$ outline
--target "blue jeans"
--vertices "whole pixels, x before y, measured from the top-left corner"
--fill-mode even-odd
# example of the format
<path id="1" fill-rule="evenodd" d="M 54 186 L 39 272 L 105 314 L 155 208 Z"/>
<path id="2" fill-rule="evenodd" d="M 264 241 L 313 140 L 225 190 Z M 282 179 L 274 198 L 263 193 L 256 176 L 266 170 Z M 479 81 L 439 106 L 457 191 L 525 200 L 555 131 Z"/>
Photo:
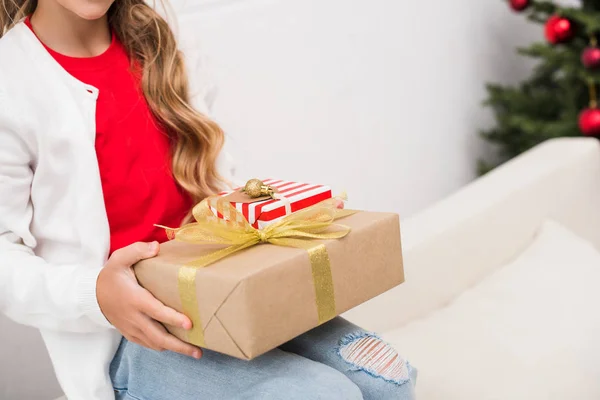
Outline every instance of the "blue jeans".
<path id="1" fill-rule="evenodd" d="M 117 400 L 239 400 L 246 399 L 269 400 L 413 400 L 416 371 L 389 345 L 375 335 L 362 330 L 342 318 L 338 317 L 251 361 L 246 361 L 206 350 L 202 359 L 198 360 L 170 352 L 156 352 L 127 341 L 123 340 L 113 360 L 110 372 Z"/>

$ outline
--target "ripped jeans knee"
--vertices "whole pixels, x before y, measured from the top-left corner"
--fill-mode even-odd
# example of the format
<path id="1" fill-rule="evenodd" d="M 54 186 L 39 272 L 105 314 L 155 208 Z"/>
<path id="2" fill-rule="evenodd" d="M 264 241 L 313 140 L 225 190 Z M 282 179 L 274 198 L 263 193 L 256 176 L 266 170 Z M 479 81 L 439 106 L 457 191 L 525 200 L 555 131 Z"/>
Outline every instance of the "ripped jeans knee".
<path id="1" fill-rule="evenodd" d="M 411 380 L 412 367 L 409 362 L 402 357 L 391 345 L 387 343 L 376 334 L 365 332 L 360 332 L 355 334 L 349 334 L 341 339 L 338 349 L 338 354 L 345 362 L 349 364 L 351 369 L 357 371 L 362 371 L 372 376 L 397 385 L 403 385 Z"/>

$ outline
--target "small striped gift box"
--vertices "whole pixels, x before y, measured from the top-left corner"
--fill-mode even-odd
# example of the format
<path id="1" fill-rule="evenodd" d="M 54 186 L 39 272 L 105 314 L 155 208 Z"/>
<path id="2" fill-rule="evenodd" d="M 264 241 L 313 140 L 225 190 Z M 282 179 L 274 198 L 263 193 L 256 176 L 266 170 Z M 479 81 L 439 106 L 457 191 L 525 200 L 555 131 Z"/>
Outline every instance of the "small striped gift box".
<path id="1" fill-rule="evenodd" d="M 232 202 L 236 209 L 241 212 L 251 225 L 257 229 L 261 229 L 289 214 L 311 206 L 328 199 L 332 197 L 332 192 L 330 187 L 323 185 L 293 182 L 273 179 L 267 179 L 262 182 L 276 189 L 278 195 L 284 196 L 288 201 L 276 199 L 270 199 L 248 203 L 240 203 Z M 227 191 L 219 194 L 224 197 L 235 191 Z"/>

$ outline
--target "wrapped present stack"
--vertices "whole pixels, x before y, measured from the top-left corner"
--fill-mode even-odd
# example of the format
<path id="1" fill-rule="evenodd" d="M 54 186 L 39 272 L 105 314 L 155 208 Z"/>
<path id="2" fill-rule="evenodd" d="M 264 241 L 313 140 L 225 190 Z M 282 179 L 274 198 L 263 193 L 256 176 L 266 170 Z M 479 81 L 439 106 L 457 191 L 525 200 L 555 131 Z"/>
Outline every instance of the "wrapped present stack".
<path id="1" fill-rule="evenodd" d="M 402 283 L 404 279 L 398 215 L 394 214 L 339 209 L 329 187 L 274 180 L 252 180 L 243 188 L 206 199 L 194 208 L 195 222 L 167 232 L 173 240 L 162 245 L 158 257 L 139 262 L 134 269 L 139 282 L 163 303 L 187 315 L 195 325 L 190 332 L 170 325 L 166 327 L 173 335 L 193 344 L 242 359 L 252 359 L 362 303 Z"/>

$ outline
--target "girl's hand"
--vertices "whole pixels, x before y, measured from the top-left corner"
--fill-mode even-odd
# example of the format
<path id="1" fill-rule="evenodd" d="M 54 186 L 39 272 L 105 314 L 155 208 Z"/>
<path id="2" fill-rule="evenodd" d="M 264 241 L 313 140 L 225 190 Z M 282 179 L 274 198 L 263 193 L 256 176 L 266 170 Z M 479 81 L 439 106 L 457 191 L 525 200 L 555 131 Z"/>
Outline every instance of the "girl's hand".
<path id="1" fill-rule="evenodd" d="M 119 330 L 124 337 L 128 340 L 157 351 L 169 350 L 199 359 L 203 353 L 200 348 L 184 342 L 167 332 L 165 328 L 159 322 L 174 326 L 179 326 L 185 329 L 191 329 L 192 324 L 188 317 L 164 305 L 138 284 L 132 266 L 139 261 L 156 256 L 160 245 L 156 242 L 151 243 L 136 243 L 114 252 L 99 275 L 97 282 L 96 292 L 98 304 L 108 321 Z"/>

